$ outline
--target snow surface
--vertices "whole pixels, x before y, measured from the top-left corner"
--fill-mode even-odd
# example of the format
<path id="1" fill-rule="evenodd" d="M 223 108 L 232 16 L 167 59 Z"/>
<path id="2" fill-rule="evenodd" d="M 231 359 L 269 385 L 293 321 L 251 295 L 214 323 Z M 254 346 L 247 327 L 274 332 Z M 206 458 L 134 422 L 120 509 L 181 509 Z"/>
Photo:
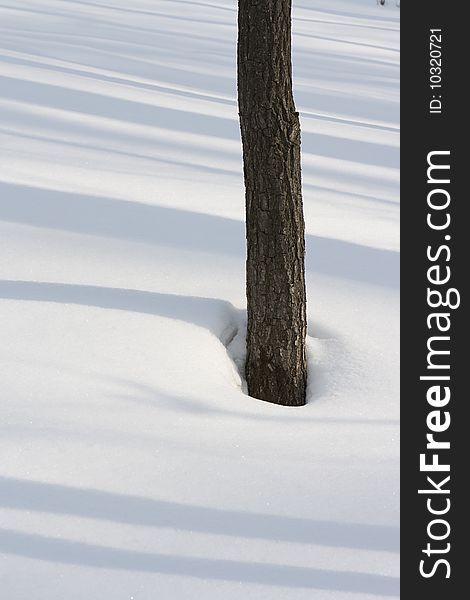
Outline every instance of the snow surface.
<path id="1" fill-rule="evenodd" d="M 244 296 L 244 206 L 235 82 L 236 0 L 3 0 L 0 9 L 0 356 L 1 362 L 0 513 L 0 597 L 10 600 L 240 600 L 334 600 L 398 597 L 398 281 L 399 11 L 392 2 L 378 8 L 374 0 L 294 0 L 294 69 L 296 101 L 302 118 L 304 197 L 307 222 L 310 368 L 309 405 L 296 409 L 273 406 L 247 397 L 239 373 L 243 358 Z"/>

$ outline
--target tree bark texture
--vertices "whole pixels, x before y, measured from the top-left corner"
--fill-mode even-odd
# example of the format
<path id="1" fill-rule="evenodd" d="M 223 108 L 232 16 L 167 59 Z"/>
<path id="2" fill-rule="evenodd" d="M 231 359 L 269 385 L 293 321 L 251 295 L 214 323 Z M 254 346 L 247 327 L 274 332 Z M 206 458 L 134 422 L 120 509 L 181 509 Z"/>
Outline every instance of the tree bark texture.
<path id="1" fill-rule="evenodd" d="M 306 362 L 306 301 L 304 260 L 305 240 L 301 182 L 300 133 L 299 116 L 295 108 L 292 89 L 291 43 L 291 0 L 239 0 L 238 27 L 238 98 L 243 154 L 246 201 L 247 269 L 247 298 L 248 314 L 246 375 L 249 395 L 278 404 L 296 406 L 305 404 L 307 371 Z"/>

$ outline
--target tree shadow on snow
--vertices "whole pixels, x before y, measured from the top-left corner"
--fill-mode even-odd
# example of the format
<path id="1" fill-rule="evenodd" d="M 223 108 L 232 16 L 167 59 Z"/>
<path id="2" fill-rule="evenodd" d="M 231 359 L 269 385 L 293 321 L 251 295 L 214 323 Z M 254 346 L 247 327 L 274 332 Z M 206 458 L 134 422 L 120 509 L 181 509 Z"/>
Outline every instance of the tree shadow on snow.
<path id="1" fill-rule="evenodd" d="M 310 544 L 378 551 L 399 552 L 399 531 L 397 527 L 327 521 L 212 508 L 95 490 L 5 477 L 0 477 L 0 506 L 9 509 L 34 511 L 105 520 L 117 523 L 164 528 L 255 539 L 263 539 L 305 544 Z"/>
<path id="2" fill-rule="evenodd" d="M 1 182 L 0 187 L 0 219 L 33 226 L 150 244 L 160 245 L 238 257 L 242 261 L 245 257 L 245 238 L 244 223 L 233 219 L 123 200 L 50 190 Z M 347 280 L 364 282 L 394 288 L 399 286 L 399 256 L 397 252 L 369 247 L 343 241 L 306 235 L 307 257 L 306 264 L 307 270 Z"/>
<path id="3" fill-rule="evenodd" d="M 165 317 L 182 321 L 207 329 L 221 341 L 224 345 L 228 343 L 238 324 L 241 311 L 237 310 L 230 302 L 218 299 L 168 294 L 138 290 L 87 285 L 8 280 L 0 280 L 0 298 L 27 301 L 39 301 L 80 305 L 128 311 Z"/>
<path id="4" fill-rule="evenodd" d="M 211 559 L 134 551 L 72 541 L 4 529 L 0 530 L 0 551 L 9 554 L 22 556 L 32 559 L 97 568 L 146 572 L 190 577 L 208 580 L 234 581 L 292 588 L 305 588 L 342 591 L 371 594 L 383 596 L 398 596 L 398 578 L 373 574 L 315 569 L 266 563 L 247 562 L 222 559 Z"/>

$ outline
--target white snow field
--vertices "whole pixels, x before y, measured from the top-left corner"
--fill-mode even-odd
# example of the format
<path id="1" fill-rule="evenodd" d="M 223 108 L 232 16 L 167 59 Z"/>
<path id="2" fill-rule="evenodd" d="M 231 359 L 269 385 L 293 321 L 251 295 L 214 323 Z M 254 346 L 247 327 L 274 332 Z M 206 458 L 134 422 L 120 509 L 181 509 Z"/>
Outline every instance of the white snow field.
<path id="1" fill-rule="evenodd" d="M 294 0 L 294 72 L 296 103 L 301 112 L 309 306 L 309 404 L 302 408 L 278 407 L 247 397 L 239 374 L 244 348 L 244 197 L 236 100 L 236 0 L 2 0 L 0 10 L 0 362 L 1 366 L 0 469 L 0 598 L 7 600 L 362 600 L 398 597 L 398 284 L 399 10 L 393 1 L 380 8 L 374 0 Z"/>

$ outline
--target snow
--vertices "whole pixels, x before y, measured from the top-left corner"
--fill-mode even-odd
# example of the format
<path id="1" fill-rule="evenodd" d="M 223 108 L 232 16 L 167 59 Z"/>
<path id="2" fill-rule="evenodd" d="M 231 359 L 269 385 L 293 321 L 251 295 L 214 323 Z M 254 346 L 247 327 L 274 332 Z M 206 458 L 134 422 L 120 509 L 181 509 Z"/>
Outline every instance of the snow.
<path id="1" fill-rule="evenodd" d="M 244 342 L 244 209 L 235 79 L 236 3 L 228 0 L 20 0 L 4 0 L 0 9 L 0 381 L 0 566 L 1 596 L 13 600 L 134 600 L 177 599 L 362 600 L 398 597 L 398 285 L 399 9 L 391 2 L 380 8 L 373 0 L 296 0 L 294 4 L 294 73 L 296 102 L 301 114 L 309 312 L 309 404 L 302 408 L 283 408 L 248 398 L 241 378 Z"/>

